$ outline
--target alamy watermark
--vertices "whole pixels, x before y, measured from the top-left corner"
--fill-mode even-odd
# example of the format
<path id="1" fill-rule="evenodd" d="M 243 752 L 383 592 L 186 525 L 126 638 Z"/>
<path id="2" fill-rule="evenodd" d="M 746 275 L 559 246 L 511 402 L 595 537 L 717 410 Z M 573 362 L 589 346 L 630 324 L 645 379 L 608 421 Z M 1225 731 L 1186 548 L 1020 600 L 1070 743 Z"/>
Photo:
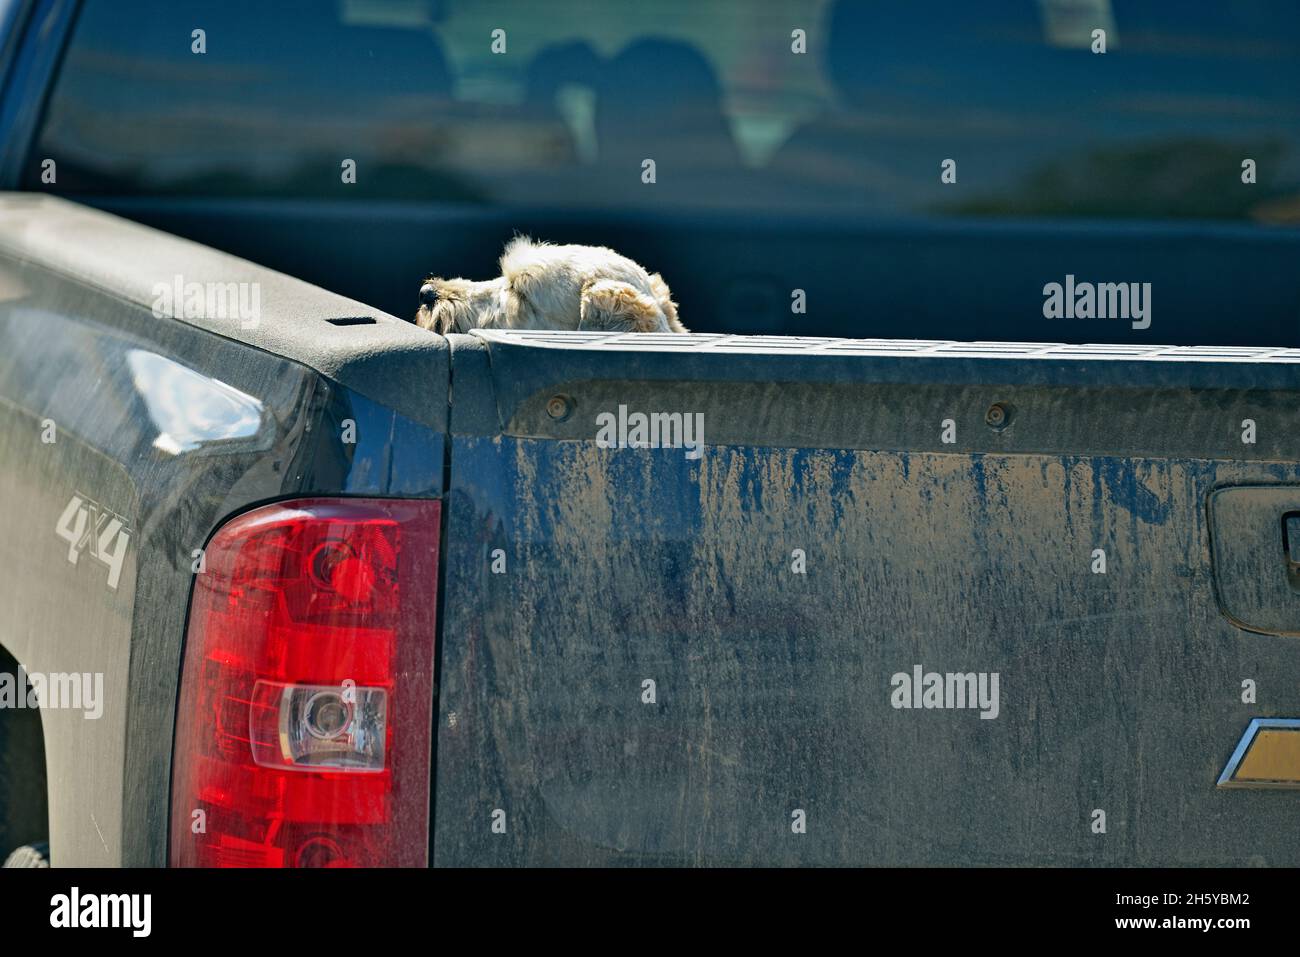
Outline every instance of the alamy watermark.
<path id="1" fill-rule="evenodd" d="M 50 927 L 58 929 L 94 928 L 112 928 L 129 929 L 135 938 L 150 937 L 152 897 L 150 893 L 81 893 L 79 886 L 72 886 L 69 892 L 57 894 L 51 897 Z"/>
<path id="2" fill-rule="evenodd" d="M 899 672 L 892 675 L 890 702 L 894 709 L 979 709 L 981 719 L 996 719 L 1000 712 L 999 672 L 977 672 L 955 673 L 925 672 L 922 665 L 915 664 L 911 673 Z"/>
<path id="3" fill-rule="evenodd" d="M 1073 274 L 1066 274 L 1065 283 L 1049 282 L 1043 286 L 1043 317 L 1051 319 L 1109 319 L 1130 320 L 1132 329 L 1143 330 L 1151 326 L 1151 283 L 1126 282 L 1112 283 L 1076 282 Z"/>
<path id="4" fill-rule="evenodd" d="M 99 719 L 103 712 L 103 673 L 53 673 L 29 672 L 20 665 L 16 673 L 0 672 L 0 709 L 82 710 L 84 719 Z"/>
<path id="5" fill-rule="evenodd" d="M 210 282 L 186 281 L 182 275 L 176 274 L 171 283 L 159 282 L 154 284 L 152 291 L 154 297 L 152 312 L 156 318 L 207 319 L 238 319 L 241 329 L 255 329 L 260 323 L 261 316 L 260 299 L 260 282 Z"/>
<path id="6" fill-rule="evenodd" d="M 704 413 L 656 412 L 651 413 L 629 412 L 626 405 L 619 405 L 617 414 L 610 412 L 599 413 L 596 417 L 597 426 L 596 445 L 601 448 L 686 448 L 685 458 L 695 460 L 701 459 L 704 440 Z"/>

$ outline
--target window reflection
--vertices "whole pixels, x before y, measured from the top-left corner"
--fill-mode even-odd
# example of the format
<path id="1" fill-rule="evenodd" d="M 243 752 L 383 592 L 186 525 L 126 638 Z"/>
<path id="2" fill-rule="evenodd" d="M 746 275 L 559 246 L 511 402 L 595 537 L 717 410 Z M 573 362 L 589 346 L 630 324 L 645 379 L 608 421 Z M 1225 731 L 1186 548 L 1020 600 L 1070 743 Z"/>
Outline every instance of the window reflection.
<path id="1" fill-rule="evenodd" d="M 158 434 L 152 445 L 161 451 L 175 455 L 197 449 L 205 443 L 253 437 L 259 434 L 263 425 L 262 402 L 220 381 L 203 375 L 166 357 L 147 351 L 133 349 L 126 352 L 133 382 L 143 400 Z"/>

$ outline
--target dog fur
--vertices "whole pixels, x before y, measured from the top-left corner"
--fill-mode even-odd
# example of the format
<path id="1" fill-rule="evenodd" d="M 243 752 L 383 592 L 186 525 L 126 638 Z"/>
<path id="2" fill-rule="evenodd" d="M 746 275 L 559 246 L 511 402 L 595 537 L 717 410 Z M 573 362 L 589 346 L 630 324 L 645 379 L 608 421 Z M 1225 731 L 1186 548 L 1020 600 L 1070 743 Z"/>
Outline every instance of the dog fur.
<path id="1" fill-rule="evenodd" d="M 482 281 L 429 277 L 421 287 L 417 325 L 440 333 L 467 332 L 474 328 L 648 332 L 688 332 L 679 320 L 668 286 L 657 272 L 652 274 L 633 261 L 605 247 L 550 244 L 518 236 L 507 245 L 499 261 L 501 277 Z"/>

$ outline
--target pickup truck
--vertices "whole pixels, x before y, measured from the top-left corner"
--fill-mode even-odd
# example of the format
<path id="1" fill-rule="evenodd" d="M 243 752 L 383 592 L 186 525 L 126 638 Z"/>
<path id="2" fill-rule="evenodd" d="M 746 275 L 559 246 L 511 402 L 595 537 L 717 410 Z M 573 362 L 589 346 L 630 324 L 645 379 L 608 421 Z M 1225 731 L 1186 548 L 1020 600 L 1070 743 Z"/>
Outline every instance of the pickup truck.
<path id="1" fill-rule="evenodd" d="M 515 73 L 527 111 L 490 96 L 495 20 L 438 3 L 431 32 L 323 16 L 232 30 L 230 5 L 38 1 L 0 4 L 0 530 L 0 853 L 54 866 L 999 865 L 1297 865 L 1294 738 L 1300 707 L 1300 247 L 1285 121 L 1257 158 L 1278 160 L 1247 197 L 1196 207 L 1199 179 L 1117 221 L 1109 194 L 1047 209 L 1031 189 L 941 208 L 942 147 L 918 184 L 845 195 L 814 215 L 821 184 L 779 176 L 783 150 L 741 172 L 771 176 L 771 193 L 704 166 L 675 175 L 667 145 L 649 182 L 637 152 L 620 188 L 582 137 L 581 96 L 549 95 L 586 76 L 596 88 L 595 131 L 621 130 L 599 97 L 634 96 L 637 58 L 678 60 L 658 78 L 688 84 L 695 56 L 657 40 L 609 57 L 611 13 L 593 14 L 591 45 L 530 46 L 527 4 L 504 4 L 503 36 L 533 58 Z M 408 322 L 424 271 L 480 276 L 517 228 L 620 248 L 661 270 L 679 296 L 690 336 L 486 331 L 440 336 Z M 373 85 L 357 123 L 455 73 L 433 100 L 450 143 L 431 168 L 352 158 L 281 164 L 274 116 L 286 118 L 295 148 L 321 132 L 298 119 L 339 73 Z M 1078 280 L 1149 282 L 1147 323 L 1048 314 L 1043 295 Z M 1046 41 L 1002 62 L 1008 71 L 1060 69 L 1056 95 L 1087 105 L 1092 54 L 1049 21 Z M 819 23 L 807 3 L 764 17 L 782 54 Z M 1294 114 L 1295 85 L 1259 83 L 1293 111 L 1232 113 L 1229 139 Z M 1297 43 L 1296 13 L 1282 4 L 1255 26 L 1286 53 Z M 533 167 L 502 171 L 480 140 L 517 135 Z M 747 74 L 743 35 L 711 52 L 726 84 Z M 956 183 L 975 181 L 998 154 L 973 133 Z M 930 67 L 960 69 L 957 40 L 935 43 Z M 432 59 L 415 41 L 464 50 L 471 35 L 480 55 Z M 564 165 L 536 144 L 576 128 Z M 565 189 L 637 198 L 574 208 Z M 1117 165 L 1109 128 L 1076 133 Z M 1253 83 L 1256 61 L 1242 58 L 1222 83 Z M 756 155 L 768 127 L 738 121 Z M 847 1 L 835 38 L 858 37 Z M 833 149 L 832 123 L 801 147 Z M 1180 153 L 1214 173 L 1215 150 Z M 1147 71 L 1192 69 L 1152 53 Z M 703 121 L 676 115 L 697 147 Z M 395 79 L 365 72 L 384 53 Z M 1249 190 L 1228 150 L 1231 189 Z M 782 183 L 809 205 L 781 207 Z M 853 84 L 827 53 L 841 95 Z M 1298 60 L 1267 60 L 1275 80 Z"/>

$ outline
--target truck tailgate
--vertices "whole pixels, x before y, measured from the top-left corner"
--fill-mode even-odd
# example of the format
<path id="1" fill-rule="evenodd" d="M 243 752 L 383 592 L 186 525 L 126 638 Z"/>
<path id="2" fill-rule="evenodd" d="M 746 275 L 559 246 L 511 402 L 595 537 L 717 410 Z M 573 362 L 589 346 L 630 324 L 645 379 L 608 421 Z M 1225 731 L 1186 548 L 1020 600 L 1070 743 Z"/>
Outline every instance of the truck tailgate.
<path id="1" fill-rule="evenodd" d="M 1300 864 L 1300 843 L 1278 839 L 1296 820 L 1296 792 L 1215 788 L 1217 779 L 1252 718 L 1300 714 L 1300 596 L 1287 586 L 1280 514 L 1300 505 L 1300 350 L 1168 348 L 491 332 L 453 339 L 453 426 L 434 852 L 438 864 Z M 623 411 L 702 413 L 704 447 L 698 460 L 681 448 L 601 448 L 597 416 Z M 1229 508 L 1206 511 L 1212 490 L 1261 485 Z M 954 694 L 947 674 L 974 675 L 965 704 Z M 932 671 L 945 685 L 929 695 Z"/>

